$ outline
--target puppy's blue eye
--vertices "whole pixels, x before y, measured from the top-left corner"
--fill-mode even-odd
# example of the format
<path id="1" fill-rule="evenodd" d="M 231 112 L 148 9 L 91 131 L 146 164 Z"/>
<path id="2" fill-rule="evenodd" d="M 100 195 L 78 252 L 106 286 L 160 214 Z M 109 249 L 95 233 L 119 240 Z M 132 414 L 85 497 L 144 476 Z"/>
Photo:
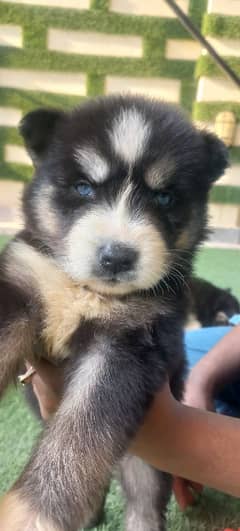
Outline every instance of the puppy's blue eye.
<path id="1" fill-rule="evenodd" d="M 83 181 L 83 182 L 78 183 L 76 186 L 76 190 L 81 197 L 86 198 L 90 198 L 94 197 L 94 190 L 92 186 L 88 183 Z"/>
<path id="2" fill-rule="evenodd" d="M 158 204 L 164 207 L 166 207 L 170 205 L 172 201 L 172 197 L 170 193 L 164 192 L 159 192 L 157 195 L 157 200 Z"/>

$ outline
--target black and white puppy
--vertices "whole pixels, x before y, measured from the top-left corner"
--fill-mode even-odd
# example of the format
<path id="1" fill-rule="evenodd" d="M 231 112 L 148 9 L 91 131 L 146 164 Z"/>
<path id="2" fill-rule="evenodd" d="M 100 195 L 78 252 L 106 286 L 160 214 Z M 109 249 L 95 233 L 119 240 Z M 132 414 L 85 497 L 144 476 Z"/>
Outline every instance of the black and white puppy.
<path id="1" fill-rule="evenodd" d="M 190 293 L 189 291 L 190 298 L 189 301 L 189 311 L 199 322 L 203 327 L 218 326 L 224 326 L 229 324 L 229 319 L 235 314 L 240 313 L 240 305 L 238 299 L 232 294 L 230 289 L 223 289 L 203 279 L 195 277 L 193 277 L 189 282 Z"/>
<path id="2" fill-rule="evenodd" d="M 165 511 L 171 488 L 171 477 L 153 469 L 134 457 L 126 456 L 127 449 L 156 393 L 169 376 L 172 392 L 178 399 L 181 394 L 184 359 L 182 331 L 186 310 L 185 292 L 195 250 L 205 236 L 208 192 L 212 184 L 223 172 L 227 165 L 227 155 L 224 145 L 214 135 L 196 130 L 178 109 L 167 104 L 138 97 L 118 96 L 89 101 L 70 112 L 51 110 L 35 110 L 23 119 L 20 129 L 35 166 L 35 175 L 24 195 L 25 228 L 7 247 L 0 258 L 0 387 L 1 393 L 16 374 L 23 358 L 44 357 L 57 362 L 65 361 L 66 374 L 64 395 L 57 413 L 47 426 L 23 474 L 3 501 L 0 511 L 1 531 L 74 531 L 88 524 L 101 505 L 115 466 L 120 464 L 123 488 L 127 497 L 126 531 L 164 531 Z"/>

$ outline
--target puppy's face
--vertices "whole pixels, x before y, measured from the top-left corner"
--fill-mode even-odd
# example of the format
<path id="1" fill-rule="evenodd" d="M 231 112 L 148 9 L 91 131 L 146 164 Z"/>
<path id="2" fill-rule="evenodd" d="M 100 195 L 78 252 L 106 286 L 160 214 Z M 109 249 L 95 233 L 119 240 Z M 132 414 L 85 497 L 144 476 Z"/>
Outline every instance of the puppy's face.
<path id="1" fill-rule="evenodd" d="M 192 252 L 203 237 L 205 228 L 206 199 L 211 182 L 219 176 L 227 165 L 225 150 L 220 141 L 209 135 L 200 133 L 173 107 L 139 98 L 117 97 L 91 101 L 71 113 L 43 110 L 32 112 L 22 121 L 21 130 L 36 167 L 36 175 L 25 197 L 25 210 L 31 230 L 49 246 L 60 267 L 75 281 L 82 283 L 99 292 L 110 294 L 125 294 L 139 290 L 147 290 L 172 279 L 179 280 L 188 267 Z"/>

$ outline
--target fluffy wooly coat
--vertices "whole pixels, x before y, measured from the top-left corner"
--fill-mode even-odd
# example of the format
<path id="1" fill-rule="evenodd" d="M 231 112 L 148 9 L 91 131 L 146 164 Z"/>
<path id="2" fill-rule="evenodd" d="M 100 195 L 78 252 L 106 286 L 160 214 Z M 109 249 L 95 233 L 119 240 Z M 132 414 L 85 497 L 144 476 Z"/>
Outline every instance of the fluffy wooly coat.
<path id="1" fill-rule="evenodd" d="M 169 378 L 173 395 L 180 398 L 184 365 L 182 330 L 186 306 L 185 293 L 195 250 L 206 234 L 206 211 L 209 188 L 227 166 L 226 148 L 214 135 L 196 130 L 179 110 L 167 104 L 138 97 L 118 96 L 89 101 L 70 112 L 46 109 L 33 111 L 23 119 L 20 129 L 35 167 L 35 174 L 24 195 L 25 229 L 10 243 L 1 256 L 0 295 L 0 387 L 1 393 L 15 376 L 24 358 L 43 357 L 65 366 L 65 388 L 59 409 L 45 429 L 24 472 L 2 503 L 0 511 L 1 531 L 74 531 L 88 524 L 101 507 L 114 468 L 118 465 L 126 500 L 126 531 L 163 531 L 165 527 L 165 510 L 171 489 L 171 478 L 127 454 L 127 449 L 156 393 Z"/>

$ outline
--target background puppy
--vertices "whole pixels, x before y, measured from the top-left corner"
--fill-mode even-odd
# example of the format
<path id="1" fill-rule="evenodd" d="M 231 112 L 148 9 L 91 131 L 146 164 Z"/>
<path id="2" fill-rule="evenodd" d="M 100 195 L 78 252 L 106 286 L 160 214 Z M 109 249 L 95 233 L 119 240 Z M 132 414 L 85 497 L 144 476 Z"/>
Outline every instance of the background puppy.
<path id="1" fill-rule="evenodd" d="M 64 396 L 58 411 L 45 430 L 23 474 L 4 501 L 0 510 L 1 530 L 75 531 L 88 523 L 100 507 L 114 467 L 120 463 L 122 483 L 127 498 L 126 531 L 164 531 L 165 511 L 171 488 L 171 476 L 159 472 L 126 453 L 130 441 L 136 432 L 154 395 L 169 377 L 174 396 L 180 399 L 184 364 L 182 329 L 186 314 L 186 288 L 195 250 L 205 235 L 208 191 L 227 166 L 227 153 L 222 143 L 212 134 L 197 131 L 177 109 L 168 105 L 138 97 L 118 97 L 91 100 L 69 113 L 53 110 L 37 110 L 24 118 L 20 129 L 35 166 L 35 175 L 24 196 L 25 229 L 8 246 L 1 257 L 0 303 L 1 393 L 16 374 L 23 357 L 43 356 L 57 363 L 65 360 L 66 372 Z"/>
<path id="2" fill-rule="evenodd" d="M 201 324 L 201 326 L 223 326 L 228 324 L 231 317 L 240 312 L 240 306 L 239 302 L 229 289 L 222 289 L 205 280 L 194 277 L 189 281 L 190 293 L 189 310 Z"/>

